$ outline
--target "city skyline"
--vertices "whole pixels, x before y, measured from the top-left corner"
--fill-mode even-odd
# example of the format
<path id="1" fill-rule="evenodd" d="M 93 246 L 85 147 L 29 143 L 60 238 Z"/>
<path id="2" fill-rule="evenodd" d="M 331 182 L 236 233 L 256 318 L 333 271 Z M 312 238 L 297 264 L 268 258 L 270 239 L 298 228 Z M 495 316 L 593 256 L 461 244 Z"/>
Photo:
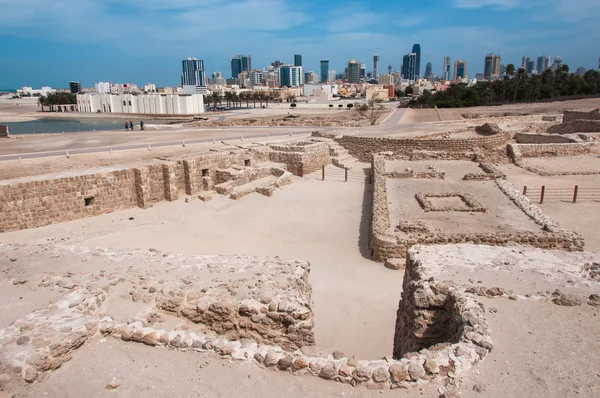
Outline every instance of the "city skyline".
<path id="1" fill-rule="evenodd" d="M 597 68 L 599 54 L 589 52 L 600 32 L 593 19 L 600 11 L 600 4 L 594 0 L 542 0 L 526 5 L 514 0 L 455 0 L 446 2 L 433 0 L 424 5 L 411 3 L 411 12 L 405 12 L 407 2 L 382 0 L 376 8 L 366 1 L 350 2 L 333 0 L 324 13 L 316 0 L 306 0 L 300 10 L 289 0 L 174 0 L 166 4 L 157 0 L 133 0 L 124 5 L 115 0 L 57 0 L 53 2 L 32 0 L 26 4 L 13 0 L 1 0 L 5 23 L 0 28 L 0 45 L 5 50 L 0 57 L 0 88 L 17 88 L 24 85 L 66 87 L 71 80 L 82 82 L 82 86 L 89 87 L 98 81 L 133 82 L 140 85 L 152 82 L 160 86 L 176 86 L 180 79 L 181 60 L 189 57 L 202 58 L 207 75 L 218 70 L 228 77 L 231 59 L 238 54 L 252 54 L 254 69 L 261 69 L 278 59 L 285 63 L 294 64 L 294 54 L 302 55 L 304 72 L 313 71 L 319 75 L 321 59 L 329 59 L 331 70 L 342 70 L 352 58 L 366 66 L 371 73 L 373 54 L 379 54 L 381 66 L 390 64 L 398 71 L 403 57 L 415 42 L 421 44 L 421 70 L 426 62 L 432 62 L 433 72 L 441 74 L 443 56 L 464 60 L 469 66 L 471 76 L 483 72 L 485 54 L 500 53 L 504 64 L 512 63 L 520 67 L 523 55 L 535 59 L 541 55 L 560 56 L 573 72 L 582 65 L 587 69 Z M 137 35 L 128 35 L 128 31 L 139 31 Z M 204 36 L 209 40 L 197 40 Z"/>

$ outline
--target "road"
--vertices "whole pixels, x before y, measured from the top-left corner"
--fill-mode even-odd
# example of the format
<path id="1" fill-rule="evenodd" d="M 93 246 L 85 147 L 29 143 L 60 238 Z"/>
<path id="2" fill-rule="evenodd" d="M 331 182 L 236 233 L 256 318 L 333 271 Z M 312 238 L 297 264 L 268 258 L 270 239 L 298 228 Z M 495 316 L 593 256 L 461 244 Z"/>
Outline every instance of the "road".
<path id="1" fill-rule="evenodd" d="M 240 134 L 233 135 L 229 134 L 225 136 L 219 136 L 218 139 L 214 138 L 205 138 L 185 140 L 158 142 L 126 145 L 107 147 L 86 148 L 69 150 L 62 150 L 27 153 L 20 153 L 4 155 L 0 156 L 0 161 L 6 161 L 24 159 L 55 157 L 60 157 L 70 155 L 100 153 L 128 150 L 141 149 L 156 147 L 181 146 L 191 144 L 209 143 L 216 139 L 218 142 L 241 138 Z M 294 136 L 310 134 L 305 130 L 301 131 L 278 132 L 268 133 L 268 137 Z M 266 133 L 254 134 L 243 135 L 244 140 L 250 140 L 258 138 L 266 138 Z"/>
<path id="2" fill-rule="evenodd" d="M 396 108 L 389 116 L 387 119 L 385 119 L 383 123 L 380 124 L 383 126 L 394 126 L 398 125 L 404 115 L 406 109 L 404 108 Z"/>

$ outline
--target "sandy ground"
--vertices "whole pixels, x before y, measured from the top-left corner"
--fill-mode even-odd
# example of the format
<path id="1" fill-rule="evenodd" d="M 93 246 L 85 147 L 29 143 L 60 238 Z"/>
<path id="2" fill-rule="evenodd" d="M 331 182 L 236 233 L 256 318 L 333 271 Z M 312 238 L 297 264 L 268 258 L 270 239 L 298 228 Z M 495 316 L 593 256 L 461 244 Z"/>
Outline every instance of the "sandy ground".
<path id="1" fill-rule="evenodd" d="M 540 206 L 538 196 L 529 198 L 549 216 L 565 228 L 576 231 L 585 238 L 585 251 L 600 252 L 600 237 L 597 226 L 600 222 L 600 202 L 591 200 L 580 200 L 575 204 L 568 200 L 546 199 Z M 530 190 L 535 189 L 539 190 L 543 184 L 550 191 L 554 188 L 566 188 L 570 191 L 576 184 L 580 187 L 600 188 L 600 175 L 577 175 L 555 176 L 540 176 L 511 164 L 499 165 L 499 167 L 507 176 L 508 180 L 521 190 L 524 185 Z M 555 158 L 544 158 L 551 163 Z"/>
<path id="2" fill-rule="evenodd" d="M 526 158 L 522 159 L 522 163 L 526 166 L 551 174 L 564 173 L 600 173 L 600 156 L 596 155 L 582 155 L 578 156 L 561 157 L 551 158 Z"/>

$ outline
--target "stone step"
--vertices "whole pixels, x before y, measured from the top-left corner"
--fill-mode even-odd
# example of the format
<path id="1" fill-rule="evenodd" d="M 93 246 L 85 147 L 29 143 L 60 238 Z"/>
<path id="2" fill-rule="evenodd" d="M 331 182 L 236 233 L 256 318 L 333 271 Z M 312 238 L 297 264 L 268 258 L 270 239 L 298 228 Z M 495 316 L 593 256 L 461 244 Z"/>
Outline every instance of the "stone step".
<path id="1" fill-rule="evenodd" d="M 339 157 L 341 156 L 348 155 L 348 150 L 340 147 L 339 149 L 337 148 L 330 148 L 330 155 L 333 156 Z"/>

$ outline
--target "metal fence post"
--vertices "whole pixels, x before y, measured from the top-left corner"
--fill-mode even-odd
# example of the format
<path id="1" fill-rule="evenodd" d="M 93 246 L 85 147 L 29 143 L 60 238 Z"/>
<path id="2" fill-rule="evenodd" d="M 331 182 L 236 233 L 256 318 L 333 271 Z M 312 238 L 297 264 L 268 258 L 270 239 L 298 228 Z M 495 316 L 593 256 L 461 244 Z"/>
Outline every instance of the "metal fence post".
<path id="1" fill-rule="evenodd" d="M 349 181 L 348 180 L 348 169 L 349 168 L 345 167 L 345 182 Z"/>
<path id="2" fill-rule="evenodd" d="M 322 169 L 322 181 L 326 180 L 325 179 L 325 167 L 323 164 Z"/>
<path id="3" fill-rule="evenodd" d="M 575 185 L 574 189 L 573 198 L 573 203 L 576 203 L 578 194 L 578 185 Z"/>
<path id="4" fill-rule="evenodd" d="M 540 202 L 538 203 L 543 204 L 544 197 L 545 193 L 545 186 L 543 186 L 541 187 Z"/>
<path id="5" fill-rule="evenodd" d="M 523 191 L 523 196 L 526 196 L 527 194 L 527 186 L 524 186 Z"/>

